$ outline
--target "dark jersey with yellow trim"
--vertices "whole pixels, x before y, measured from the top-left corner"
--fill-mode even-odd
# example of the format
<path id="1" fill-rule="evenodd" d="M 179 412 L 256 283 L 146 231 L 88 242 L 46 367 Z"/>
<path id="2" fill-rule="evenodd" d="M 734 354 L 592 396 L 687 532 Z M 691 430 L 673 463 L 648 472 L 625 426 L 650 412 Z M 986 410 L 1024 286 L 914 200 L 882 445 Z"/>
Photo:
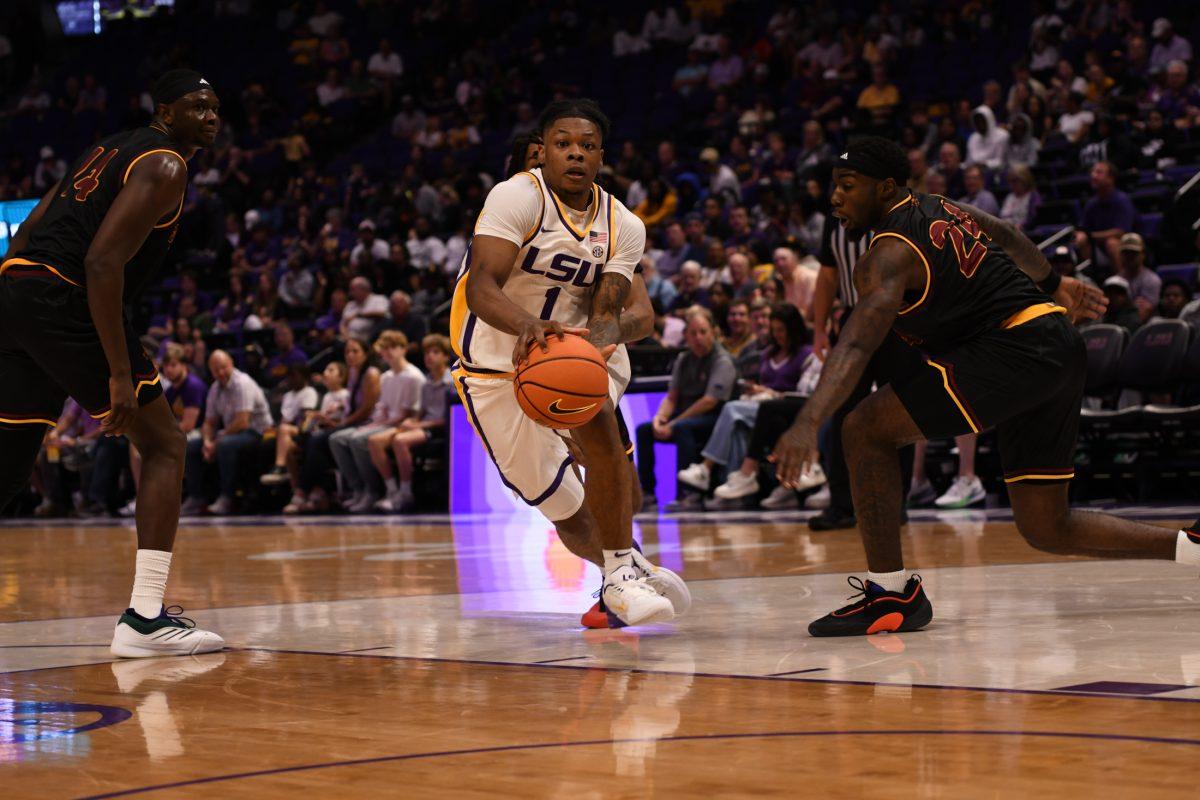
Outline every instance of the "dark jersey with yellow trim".
<path id="1" fill-rule="evenodd" d="M 80 286 L 85 285 L 84 261 L 89 248 L 106 214 L 129 176 L 133 166 L 142 158 L 156 152 L 169 152 L 184 160 L 176 145 L 160 127 L 142 127 L 108 137 L 92 147 L 71 165 L 24 249 L 12 256 L 18 260 L 45 265 L 66 280 Z M 184 199 L 181 195 L 178 208 L 157 222 L 140 249 L 125 265 L 124 297 L 127 302 L 139 294 L 162 262 L 176 232 Z"/>
<path id="2" fill-rule="evenodd" d="M 987 236 L 972 217 L 945 198 L 937 195 L 913 194 L 893 207 L 883 218 L 874 235 L 872 247 L 887 238 L 899 239 L 915 250 L 926 272 L 924 289 L 906 291 L 905 304 L 892 327 L 900 337 L 933 353 L 951 348 L 985 331 L 994 329 L 1018 312 L 1033 305 L 1047 302 L 1048 298 L 1008 255 Z"/>

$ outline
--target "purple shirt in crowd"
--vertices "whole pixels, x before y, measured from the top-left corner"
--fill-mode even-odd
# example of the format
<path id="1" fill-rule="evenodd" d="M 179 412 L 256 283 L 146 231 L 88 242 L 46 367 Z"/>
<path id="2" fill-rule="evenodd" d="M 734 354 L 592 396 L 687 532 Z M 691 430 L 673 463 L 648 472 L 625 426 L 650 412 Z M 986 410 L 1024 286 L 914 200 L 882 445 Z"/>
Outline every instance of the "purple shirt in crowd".
<path id="1" fill-rule="evenodd" d="M 171 408 L 177 419 L 181 419 L 185 410 L 192 407 L 200 408 L 203 415 L 207 394 L 207 388 L 203 380 L 194 373 L 189 371 L 186 379 L 179 384 L 173 384 L 164 391 L 164 395 L 168 404 Z"/>
<path id="2" fill-rule="evenodd" d="M 800 379 L 805 361 L 812 349 L 808 344 L 781 363 L 777 363 L 778 355 L 767 354 L 763 356 L 759 373 L 758 383 L 767 388 L 781 392 L 791 392 L 795 391 Z"/>
<path id="3" fill-rule="evenodd" d="M 1128 232 L 1132 231 L 1136 218 L 1136 211 L 1128 195 L 1119 190 L 1115 190 L 1108 198 L 1092 197 L 1084 207 L 1081 226 L 1084 231 L 1090 232 L 1117 229 Z"/>

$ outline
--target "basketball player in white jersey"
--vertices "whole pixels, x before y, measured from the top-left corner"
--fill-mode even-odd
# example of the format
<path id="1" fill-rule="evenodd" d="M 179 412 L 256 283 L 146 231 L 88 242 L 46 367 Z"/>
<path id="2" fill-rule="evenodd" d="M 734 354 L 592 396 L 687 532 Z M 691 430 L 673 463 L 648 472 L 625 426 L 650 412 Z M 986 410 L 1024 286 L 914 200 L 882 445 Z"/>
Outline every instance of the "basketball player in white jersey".
<path id="1" fill-rule="evenodd" d="M 566 100 L 550 104 L 538 122 L 543 139 L 543 166 L 516 175 L 492 188 L 481 212 L 456 285 L 451 316 L 451 337 L 461 362 L 453 375 L 467 413 L 507 486 L 554 523 L 567 549 L 601 566 L 605 578 L 600 597 L 613 627 L 667 621 L 691 605 L 686 586 L 673 572 L 650 564 L 632 547 L 632 490 L 614 408 L 630 379 L 628 357 L 615 356 L 620 345 L 646 335 L 644 316 L 622 313 L 646 241 L 644 224 L 596 183 L 609 121 L 591 100 Z M 588 493 L 607 501 L 584 504 L 585 493 L 563 436 L 523 415 L 511 386 L 513 368 L 535 346 L 545 347 L 547 335 L 584 334 L 610 361 L 610 398 L 594 420 L 572 432 L 587 460 Z"/>

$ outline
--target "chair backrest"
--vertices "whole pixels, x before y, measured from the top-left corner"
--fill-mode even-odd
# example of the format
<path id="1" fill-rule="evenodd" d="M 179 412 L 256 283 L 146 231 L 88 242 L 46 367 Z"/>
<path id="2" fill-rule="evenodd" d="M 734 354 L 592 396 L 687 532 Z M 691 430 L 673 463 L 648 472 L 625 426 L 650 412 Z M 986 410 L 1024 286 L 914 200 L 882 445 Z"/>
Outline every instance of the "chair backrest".
<path id="1" fill-rule="evenodd" d="M 1122 387 L 1148 391 L 1173 392 L 1182 380 L 1184 365 L 1191 338 L 1191 327 L 1185 322 L 1175 319 L 1167 319 L 1148 323 L 1137 331 L 1121 359 L 1118 374 L 1118 381 Z"/>
<path id="2" fill-rule="evenodd" d="M 1129 339 L 1127 330 L 1120 326 L 1109 324 L 1095 324 L 1081 330 L 1086 347 L 1088 364 L 1085 391 L 1088 396 L 1096 396 L 1105 394 L 1117 387 L 1118 368 Z"/>
<path id="3" fill-rule="evenodd" d="M 1200 329 L 1192 325 L 1192 340 L 1184 359 L 1183 375 L 1182 376 L 1183 380 L 1191 382 L 1200 382 Z"/>

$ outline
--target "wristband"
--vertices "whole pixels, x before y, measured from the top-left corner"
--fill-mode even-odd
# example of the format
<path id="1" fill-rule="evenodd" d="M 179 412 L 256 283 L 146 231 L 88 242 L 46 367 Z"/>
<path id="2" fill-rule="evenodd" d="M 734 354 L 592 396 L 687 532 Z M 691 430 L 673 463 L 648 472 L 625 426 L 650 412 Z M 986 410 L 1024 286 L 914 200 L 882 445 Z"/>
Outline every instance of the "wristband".
<path id="1" fill-rule="evenodd" d="M 1048 295 L 1052 295 L 1058 288 L 1062 280 L 1062 276 L 1056 271 L 1052 269 L 1048 277 L 1037 283 L 1037 286 Z"/>

